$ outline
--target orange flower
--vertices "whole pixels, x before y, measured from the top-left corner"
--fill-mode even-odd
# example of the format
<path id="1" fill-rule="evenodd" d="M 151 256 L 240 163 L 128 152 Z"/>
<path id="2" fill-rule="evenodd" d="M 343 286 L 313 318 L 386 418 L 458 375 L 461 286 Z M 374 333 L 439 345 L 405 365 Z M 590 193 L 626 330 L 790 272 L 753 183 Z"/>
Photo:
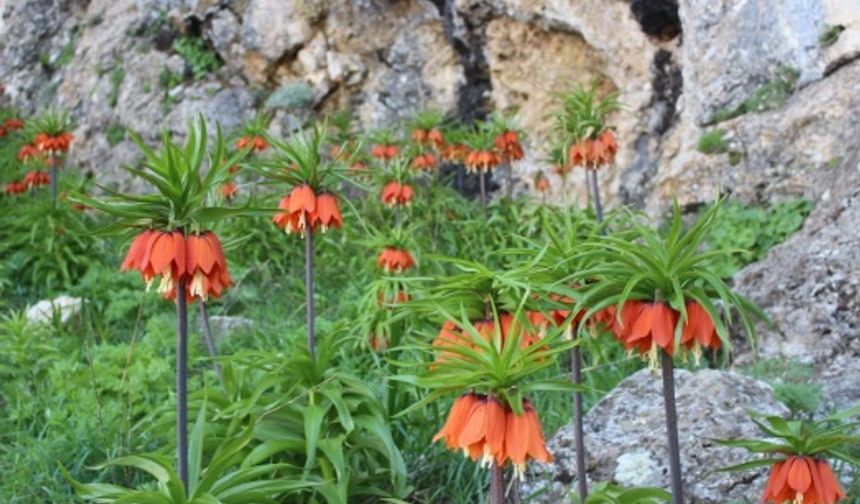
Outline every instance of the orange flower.
<path id="1" fill-rule="evenodd" d="M 6 128 L 2 126 L 0 126 L 0 138 L 2 138 L 8 135 L 8 132 Z"/>
<path id="2" fill-rule="evenodd" d="M 265 138 L 255 135 L 246 135 L 248 136 L 243 136 L 238 139 L 235 144 L 237 149 L 244 149 L 250 147 L 255 152 L 261 152 L 267 149 L 269 145 Z"/>
<path id="3" fill-rule="evenodd" d="M 336 196 L 330 193 L 323 193 L 317 197 L 316 204 L 316 209 L 312 216 L 312 225 L 314 229 L 318 226 L 321 227 L 322 231 L 326 232 L 329 227 L 340 229 L 342 225 L 342 217 L 338 205 Z"/>
<path id="4" fill-rule="evenodd" d="M 500 163 L 501 159 L 495 152 L 478 150 L 469 152 L 465 160 L 465 164 L 467 171 L 471 172 L 484 171 L 489 171 Z"/>
<path id="5" fill-rule="evenodd" d="M 73 137 L 71 133 L 66 132 L 53 135 L 42 133 L 37 134 L 34 139 L 34 144 L 38 150 L 49 153 L 66 152 L 69 150 Z"/>
<path id="6" fill-rule="evenodd" d="M 349 166 L 349 171 L 354 173 L 355 172 L 360 172 L 365 171 L 368 167 L 366 163 L 360 161 L 356 161 Z"/>
<path id="7" fill-rule="evenodd" d="M 235 197 L 238 192 L 238 188 L 237 184 L 233 181 L 229 181 L 222 184 L 221 189 L 221 193 L 226 199 L 231 200 Z"/>
<path id="8" fill-rule="evenodd" d="M 552 171 L 556 174 L 560 176 L 564 176 L 570 173 L 574 164 L 571 163 L 567 165 L 561 164 L 554 164 L 552 167 Z"/>
<path id="9" fill-rule="evenodd" d="M 120 269 L 124 271 L 135 269 L 139 271 L 148 288 L 156 276 L 162 276 L 158 290 L 166 298 L 173 298 L 175 294 L 175 284 L 186 278 L 186 247 L 184 235 L 179 231 L 170 232 L 147 230 L 139 234 L 134 240 Z"/>
<path id="10" fill-rule="evenodd" d="M 590 147 L 587 141 L 580 141 L 569 146 L 568 160 L 570 167 L 581 166 L 586 166 L 590 159 Z"/>
<path id="11" fill-rule="evenodd" d="M 40 155 L 39 149 L 35 145 L 31 144 L 24 144 L 19 150 L 17 154 L 17 158 L 19 162 L 26 163 L 36 158 Z"/>
<path id="12" fill-rule="evenodd" d="M 419 144 L 423 144 L 427 141 L 428 135 L 428 131 L 423 129 L 418 128 L 413 131 L 411 135 L 411 140 Z"/>
<path id="13" fill-rule="evenodd" d="M 368 342 L 370 346 L 373 351 L 378 352 L 382 350 L 387 349 L 389 344 L 389 340 L 387 336 L 383 335 L 379 335 L 375 333 L 371 333 Z"/>
<path id="14" fill-rule="evenodd" d="M 377 299 L 379 306 L 400 304 L 402 303 L 409 302 L 412 298 L 410 294 L 402 289 L 397 289 L 390 297 L 384 288 L 378 292 Z"/>
<path id="15" fill-rule="evenodd" d="M 514 468 L 514 475 L 519 476 L 521 481 L 524 480 L 525 464 L 530 460 L 535 460 L 544 463 L 550 463 L 553 459 L 552 455 L 547 451 L 539 417 L 529 401 L 523 400 L 524 415 L 517 415 L 512 411 L 508 411 L 505 432 L 505 450 Z"/>
<path id="16" fill-rule="evenodd" d="M 371 149 L 371 156 L 381 160 L 388 160 L 392 159 L 397 156 L 399 152 L 399 148 L 397 145 L 389 144 L 380 144 L 374 145 Z"/>
<path id="17" fill-rule="evenodd" d="M 465 160 L 468 155 L 470 151 L 466 146 L 459 144 L 449 145 L 443 148 L 440 155 L 443 160 L 454 162 L 459 162 Z"/>
<path id="18" fill-rule="evenodd" d="M 471 348 L 475 348 L 469 335 L 463 335 L 459 327 L 453 321 L 445 321 L 440 331 L 432 343 L 433 347 L 438 349 L 436 358 L 434 362 L 440 364 L 454 358 L 459 358 L 460 354 L 452 350 L 459 346 L 465 346 Z"/>
<path id="19" fill-rule="evenodd" d="M 790 456 L 786 460 L 773 465 L 761 502 L 777 504 L 789 503 L 802 504 L 834 504 L 847 496 L 834 475 L 832 470 L 826 461 L 802 456 Z"/>
<path id="20" fill-rule="evenodd" d="M 636 345 L 640 352 L 650 351 L 656 355 L 657 346 L 661 347 L 667 354 L 672 355 L 674 350 L 674 336 L 678 313 L 663 302 L 654 302 L 652 303 L 642 303 L 641 308 L 632 325 L 625 341 L 625 346 L 629 349 Z"/>
<path id="21" fill-rule="evenodd" d="M 516 131 L 508 130 L 499 135 L 494 142 L 495 147 L 500 151 L 502 159 L 507 162 L 520 160 L 525 156 L 521 145 L 519 142 L 519 137 Z"/>
<path id="22" fill-rule="evenodd" d="M 550 186 L 549 179 L 540 171 L 535 177 L 534 181 L 535 189 L 541 193 L 545 194 L 549 192 Z"/>
<path id="23" fill-rule="evenodd" d="M 38 171 L 30 171 L 25 175 L 23 183 L 29 188 L 33 188 L 50 183 L 50 175 L 44 172 Z"/>
<path id="24" fill-rule="evenodd" d="M 379 255 L 377 261 L 377 265 L 383 268 L 386 273 L 394 272 L 398 274 L 406 271 L 415 264 L 414 260 L 410 253 L 404 249 L 399 249 L 390 247 L 386 247 Z"/>
<path id="25" fill-rule="evenodd" d="M 317 204 L 317 199 L 313 191 L 310 186 L 306 184 L 302 184 L 293 188 L 290 194 L 281 199 L 279 209 L 284 210 L 273 217 L 273 222 L 279 227 L 283 229 L 289 234 L 299 232 L 304 236 L 307 227 L 311 226 L 311 231 L 313 230 L 314 220 Z"/>
<path id="26" fill-rule="evenodd" d="M 613 164 L 617 153 L 618 147 L 616 138 L 614 132 L 611 130 L 605 130 L 599 137 L 603 147 L 604 156 L 602 160 L 602 164 Z"/>
<path id="27" fill-rule="evenodd" d="M 479 396 L 473 393 L 468 393 L 459 397 L 453 404 L 451 410 L 445 423 L 440 431 L 434 435 L 432 441 L 436 442 L 443 438 L 446 445 L 449 449 L 455 450 L 459 449 L 458 441 L 468 419 L 472 406 L 479 401 Z"/>
<path id="28" fill-rule="evenodd" d="M 526 463 L 531 460 L 547 463 L 552 462 L 552 457 L 546 449 L 544 437 L 538 416 L 528 399 L 523 401 L 524 414 L 516 415 L 511 408 L 492 397 L 472 393 L 468 393 L 458 398 L 454 403 L 443 427 L 433 438 L 433 442 L 443 440 L 449 449 L 460 450 L 474 461 L 481 460 L 481 465 L 487 467 L 495 463 L 502 467 L 509 461 L 514 465 L 514 474 L 523 477 Z"/>
<path id="29" fill-rule="evenodd" d="M 400 183 L 396 181 L 392 181 L 385 185 L 381 194 L 381 201 L 388 206 L 401 205 L 409 205 L 414 195 L 414 192 L 410 185 Z"/>
<path id="30" fill-rule="evenodd" d="M 427 134 L 426 142 L 432 146 L 437 149 L 441 148 L 444 144 L 444 137 L 441 131 L 435 129 L 431 129 Z"/>
<path id="31" fill-rule="evenodd" d="M 411 164 L 411 168 L 418 170 L 430 170 L 435 169 L 437 165 L 437 161 L 435 155 L 428 153 L 418 155 L 414 158 Z"/>
<path id="32" fill-rule="evenodd" d="M 210 295 L 218 298 L 226 288 L 232 284 L 224 254 L 220 242 L 214 233 L 207 231 L 198 235 L 192 234 L 186 238 L 186 254 L 187 274 L 190 279 L 187 289 L 190 300 L 201 299 L 205 302 Z"/>
<path id="33" fill-rule="evenodd" d="M 9 130 L 20 130 L 24 128 L 24 121 L 20 119 L 14 118 L 7 118 L 3 124 L 4 127 Z"/>
<path id="34" fill-rule="evenodd" d="M 12 195 L 12 196 L 21 194 L 27 191 L 27 186 L 25 183 L 13 181 L 14 182 L 8 182 L 6 186 L 5 191 L 7 195 Z"/>
<path id="35" fill-rule="evenodd" d="M 697 301 L 686 301 L 687 320 L 683 328 L 681 342 L 689 349 L 691 349 L 697 360 L 701 352 L 701 347 L 706 347 L 714 349 L 720 348 L 721 342 L 717 334 L 714 323 L 707 311 Z"/>

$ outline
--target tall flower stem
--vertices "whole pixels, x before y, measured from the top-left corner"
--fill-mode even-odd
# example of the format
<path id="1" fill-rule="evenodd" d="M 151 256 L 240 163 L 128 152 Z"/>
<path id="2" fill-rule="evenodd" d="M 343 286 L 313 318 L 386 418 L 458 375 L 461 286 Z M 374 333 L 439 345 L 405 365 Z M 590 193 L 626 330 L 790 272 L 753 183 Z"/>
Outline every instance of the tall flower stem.
<path id="1" fill-rule="evenodd" d="M 505 500 L 505 487 L 503 467 L 499 466 L 496 462 L 493 462 L 491 470 L 491 483 L 489 504 L 504 504 Z"/>
<path id="2" fill-rule="evenodd" d="M 207 307 L 205 302 L 201 300 L 199 304 L 199 310 L 204 337 L 210 357 L 213 358 L 213 365 L 215 372 L 219 379 L 223 383 L 223 379 L 220 364 L 214 360 L 218 357 L 217 349 L 211 330 Z"/>
<path id="3" fill-rule="evenodd" d="M 598 182 L 598 175 L 596 169 L 587 169 L 587 176 L 590 180 L 592 191 L 595 216 L 598 223 L 602 223 L 603 219 L 603 213 Z"/>
<path id="4" fill-rule="evenodd" d="M 584 415 L 583 399 L 581 391 L 577 389 L 574 393 L 574 432 L 577 485 L 577 490 L 580 503 L 585 503 L 588 493 L 586 470 L 584 435 L 583 421 Z M 572 350 L 571 356 L 572 380 L 578 387 L 582 382 L 581 357 L 579 343 Z M 582 342 L 579 338 L 577 342 Z"/>
<path id="5" fill-rule="evenodd" d="M 180 280 L 176 285 L 177 301 L 177 317 L 178 327 L 176 372 L 177 400 L 177 447 L 179 472 L 186 494 L 188 490 L 188 446 L 187 423 L 188 414 L 187 409 L 187 357 L 188 345 L 187 310 L 185 280 Z"/>
<path id="6" fill-rule="evenodd" d="M 486 187 L 486 183 L 485 179 L 486 173 L 484 170 L 478 169 L 481 204 L 483 208 L 484 216 L 486 219 L 488 216 L 487 201 Z"/>
<path id="7" fill-rule="evenodd" d="M 306 283 L 306 305 L 307 327 L 307 344 L 309 353 L 312 360 L 315 360 L 315 329 L 314 331 L 315 317 L 314 300 L 313 296 L 314 290 L 313 257 L 313 230 L 307 228 L 305 245 L 306 265 L 305 277 Z"/>
<path id="8" fill-rule="evenodd" d="M 680 453 L 678 434 L 676 405 L 675 400 L 674 369 L 673 357 L 661 349 L 661 359 L 663 390 L 669 455 L 671 487 L 673 499 L 673 504 L 683 504 L 683 485 L 681 472 Z"/>
<path id="9" fill-rule="evenodd" d="M 512 200 L 513 190 L 513 164 L 509 161 L 507 164 L 506 176 L 507 190 L 507 198 Z"/>
<path id="10" fill-rule="evenodd" d="M 54 206 L 56 206 L 58 190 L 58 176 L 57 157 L 52 150 L 49 155 L 50 173 L 50 181 L 51 199 Z"/>

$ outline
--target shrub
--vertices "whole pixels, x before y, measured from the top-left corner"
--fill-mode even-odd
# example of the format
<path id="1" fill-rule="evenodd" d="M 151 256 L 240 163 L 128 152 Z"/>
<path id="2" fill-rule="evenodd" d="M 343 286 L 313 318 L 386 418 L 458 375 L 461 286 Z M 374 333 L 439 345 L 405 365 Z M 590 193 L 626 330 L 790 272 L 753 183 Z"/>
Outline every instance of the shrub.
<path id="1" fill-rule="evenodd" d="M 200 80 L 208 74 L 217 70 L 221 67 L 223 63 L 216 53 L 210 48 L 202 38 L 196 37 L 183 37 L 174 41 L 173 45 L 173 49 L 185 59 L 186 64 L 190 67 L 192 75 L 195 80 Z"/>

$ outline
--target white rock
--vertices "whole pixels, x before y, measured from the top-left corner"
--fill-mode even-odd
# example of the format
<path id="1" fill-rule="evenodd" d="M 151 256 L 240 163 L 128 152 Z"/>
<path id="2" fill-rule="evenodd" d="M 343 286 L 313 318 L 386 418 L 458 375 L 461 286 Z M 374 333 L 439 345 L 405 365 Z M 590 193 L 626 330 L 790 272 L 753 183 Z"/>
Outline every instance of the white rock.
<path id="1" fill-rule="evenodd" d="M 27 321 L 33 324 L 49 324 L 53 322 L 55 313 L 59 316 L 59 320 L 63 324 L 67 323 L 70 319 L 80 313 L 82 302 L 81 298 L 77 298 L 64 295 L 51 300 L 42 300 L 28 308 L 26 312 Z"/>

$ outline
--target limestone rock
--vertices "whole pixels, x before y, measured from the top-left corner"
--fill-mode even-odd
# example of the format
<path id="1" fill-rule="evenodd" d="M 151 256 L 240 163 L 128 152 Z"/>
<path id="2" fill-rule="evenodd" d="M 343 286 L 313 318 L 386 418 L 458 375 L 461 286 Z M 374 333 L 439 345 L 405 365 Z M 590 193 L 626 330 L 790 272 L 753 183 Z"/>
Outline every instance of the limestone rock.
<path id="1" fill-rule="evenodd" d="M 770 387 L 760 382 L 731 372 L 704 369 L 695 373 L 679 370 L 675 372 L 681 454 L 686 496 L 685 502 L 705 504 L 723 504 L 734 499 L 742 501 L 755 500 L 767 477 L 763 470 L 735 473 L 716 473 L 715 469 L 744 461 L 748 454 L 743 450 L 726 448 L 715 443 L 714 439 L 760 436 L 758 429 L 748 416 L 750 410 L 766 414 L 787 415 L 787 409 L 777 402 Z M 589 411 L 585 419 L 585 434 L 588 474 L 591 481 L 611 480 L 624 485 L 668 487 L 669 482 L 666 452 L 664 409 L 661 391 L 661 378 L 643 369 L 627 378 Z M 575 452 L 572 427 L 564 427 L 548 441 L 548 448 L 556 460 L 543 473 L 539 473 L 525 485 L 524 495 L 545 488 L 550 491 L 532 502 L 560 504 L 568 501 L 575 474 Z"/>
<path id="2" fill-rule="evenodd" d="M 213 337 L 216 341 L 223 339 L 234 333 L 253 330 L 254 324 L 253 320 L 244 317 L 232 316 L 216 316 L 209 316 L 210 326 Z"/>
<path id="3" fill-rule="evenodd" d="M 309 20 L 301 15 L 299 0 L 251 0 L 244 12 L 240 34 L 243 45 L 249 53 L 249 58 L 255 62 L 255 77 L 261 78 L 270 71 L 271 67 L 287 54 L 295 51 L 312 38 L 313 31 Z"/>
<path id="4" fill-rule="evenodd" d="M 51 300 L 42 300 L 31 306 L 26 311 L 26 317 L 29 323 L 34 324 L 49 324 L 53 322 L 56 314 L 61 324 L 66 324 L 74 317 L 80 313 L 82 302 L 81 298 L 72 297 L 63 295 Z"/>
<path id="5" fill-rule="evenodd" d="M 786 0 L 776 9 L 769 0 L 681 0 L 679 12 L 684 32 L 683 64 L 685 101 L 696 123 L 700 125 L 711 119 L 715 112 L 736 106 L 751 96 L 755 89 L 773 79 L 782 66 L 798 71 L 801 85 L 822 78 L 824 68 L 819 39 L 824 30 L 826 9 L 823 0 Z"/>
<path id="6" fill-rule="evenodd" d="M 825 46 L 824 51 L 825 73 L 829 73 L 843 64 L 860 57 L 860 0 L 826 0 L 825 26 L 822 35 L 822 41 Z M 838 38 L 831 43 L 827 40 L 828 36 L 827 30 L 834 30 Z"/>

